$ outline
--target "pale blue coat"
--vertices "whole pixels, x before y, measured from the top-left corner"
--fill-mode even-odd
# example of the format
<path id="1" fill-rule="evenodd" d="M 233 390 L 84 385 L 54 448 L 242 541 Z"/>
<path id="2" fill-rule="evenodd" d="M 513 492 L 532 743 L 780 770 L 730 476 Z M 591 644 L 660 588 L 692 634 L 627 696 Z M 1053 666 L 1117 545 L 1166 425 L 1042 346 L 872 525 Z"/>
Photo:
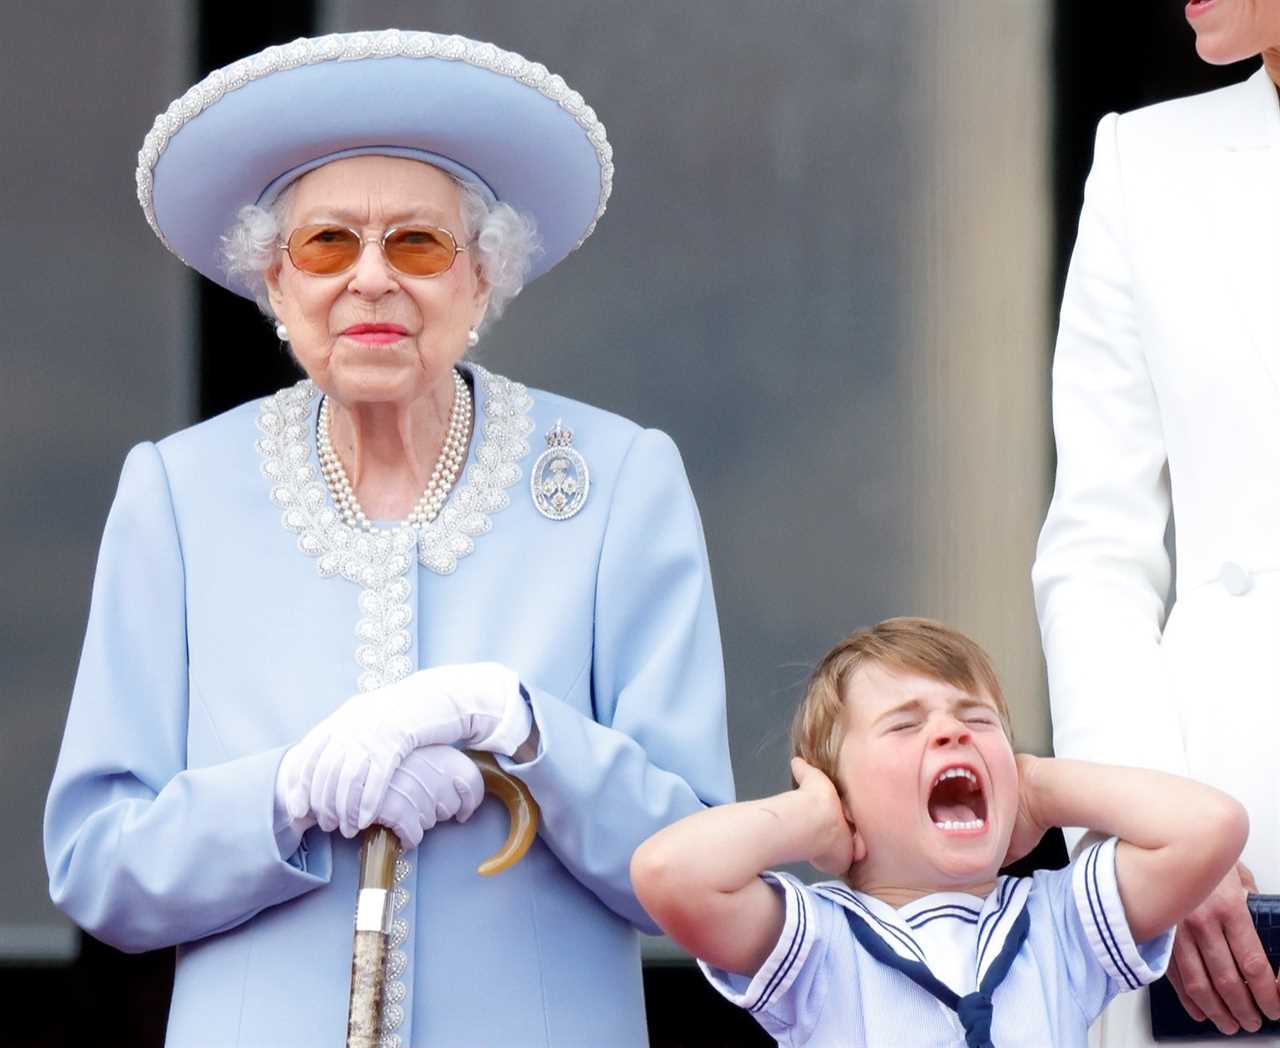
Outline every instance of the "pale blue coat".
<path id="1" fill-rule="evenodd" d="M 488 880 L 473 871 L 505 838 L 506 811 L 488 799 L 470 822 L 434 828 L 401 867 L 385 1044 L 423 1046 L 621 1046 L 646 1044 L 637 930 L 654 931 L 628 885 L 629 856 L 648 835 L 703 805 L 732 801 L 721 648 L 702 530 L 678 452 L 669 438 L 583 404 L 523 387 L 468 364 L 476 390 L 477 422 L 464 481 L 420 548 L 354 551 L 316 483 L 314 387 L 303 384 L 131 452 L 105 529 L 83 655 L 46 814 L 45 845 L 53 900 L 93 936 L 131 952 L 178 944 L 169 1045 L 338 1046 L 345 1034 L 358 843 L 311 829 L 293 854 L 283 858 L 273 836 L 273 783 L 283 750 L 356 690 L 432 665 L 493 659 L 515 668 L 531 694 L 542 752 L 517 770 L 542 807 L 539 840 L 517 868 Z M 528 479 L 546 433 L 561 418 L 591 470 L 585 507 L 568 521 L 547 520 L 534 509 Z"/>

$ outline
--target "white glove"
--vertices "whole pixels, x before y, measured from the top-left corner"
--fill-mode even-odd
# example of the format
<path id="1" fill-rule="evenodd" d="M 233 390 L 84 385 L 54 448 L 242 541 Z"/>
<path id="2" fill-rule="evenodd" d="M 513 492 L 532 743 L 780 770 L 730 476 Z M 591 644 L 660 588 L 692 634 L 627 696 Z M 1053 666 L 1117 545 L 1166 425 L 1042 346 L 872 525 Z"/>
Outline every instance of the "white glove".
<path id="1" fill-rule="evenodd" d="M 288 814 L 296 820 L 312 811 L 323 830 L 337 828 L 348 838 L 372 823 L 396 768 L 415 749 L 438 744 L 462 746 L 510 755 L 528 738 L 533 722 L 516 673 L 496 662 L 442 666 L 419 671 L 401 681 L 347 700 L 285 754 L 277 782 L 285 797 Z"/>
<path id="2" fill-rule="evenodd" d="M 293 781 L 288 769 L 288 750 L 277 771 L 273 808 L 273 831 L 280 856 L 286 859 L 296 851 L 305 832 L 316 824 L 317 820 L 308 807 L 308 811 L 301 817 L 293 817 L 288 810 L 288 796 Z"/>
<path id="3" fill-rule="evenodd" d="M 461 751 L 451 746 L 435 745 L 413 750 L 394 772 L 381 805 L 375 813 L 373 821 L 394 831 L 405 849 L 417 847 L 426 831 L 432 829 L 437 823 L 454 819 L 465 824 L 484 798 L 484 782 L 478 766 Z"/>

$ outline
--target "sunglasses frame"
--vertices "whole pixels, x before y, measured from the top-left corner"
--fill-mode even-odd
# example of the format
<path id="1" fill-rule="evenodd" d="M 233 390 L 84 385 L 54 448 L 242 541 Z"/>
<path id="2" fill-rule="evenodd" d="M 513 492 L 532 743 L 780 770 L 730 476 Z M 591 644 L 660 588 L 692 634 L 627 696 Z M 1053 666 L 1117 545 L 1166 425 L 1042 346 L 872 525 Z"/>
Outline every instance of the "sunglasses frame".
<path id="1" fill-rule="evenodd" d="M 446 228 L 423 224 L 410 224 L 387 227 L 380 236 L 365 237 L 358 230 L 340 223 L 313 223 L 294 228 L 287 238 L 277 240 L 277 247 L 283 248 L 295 269 L 306 275 L 319 278 L 342 276 L 349 273 L 358 265 L 365 245 L 378 243 L 385 265 L 391 270 L 401 276 L 413 279 L 432 279 L 448 272 L 456 261 L 458 254 L 467 251 L 471 245 L 460 245 L 451 231 Z M 350 265 L 342 269 L 329 273 L 315 273 L 298 265 L 292 254 L 290 242 L 299 232 L 309 229 L 326 229 L 343 230 L 351 234 L 359 243 L 359 249 Z M 427 274 L 408 273 L 396 267 L 387 254 L 386 247 L 387 240 L 395 234 L 405 230 L 422 230 L 441 235 L 453 248 L 453 254 L 447 266 L 435 273 Z"/>

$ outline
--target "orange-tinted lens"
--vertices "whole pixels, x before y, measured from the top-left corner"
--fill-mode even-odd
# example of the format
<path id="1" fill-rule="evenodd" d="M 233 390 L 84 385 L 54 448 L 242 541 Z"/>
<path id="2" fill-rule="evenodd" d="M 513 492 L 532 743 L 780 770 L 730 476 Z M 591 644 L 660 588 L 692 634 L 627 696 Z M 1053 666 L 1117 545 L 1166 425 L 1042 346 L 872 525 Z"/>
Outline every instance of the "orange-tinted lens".
<path id="1" fill-rule="evenodd" d="M 448 231 L 431 227 L 402 227 L 392 231 L 384 241 L 384 250 L 388 264 L 401 273 L 412 276 L 433 276 L 444 272 L 450 268 L 456 255 L 456 246 L 452 236 Z"/>
<path id="2" fill-rule="evenodd" d="M 358 259 L 362 245 L 358 235 L 351 230 L 340 226 L 317 225 L 298 228 L 288 239 L 288 249 L 291 260 L 298 269 L 317 275 L 330 275 L 342 272 L 352 266 Z"/>

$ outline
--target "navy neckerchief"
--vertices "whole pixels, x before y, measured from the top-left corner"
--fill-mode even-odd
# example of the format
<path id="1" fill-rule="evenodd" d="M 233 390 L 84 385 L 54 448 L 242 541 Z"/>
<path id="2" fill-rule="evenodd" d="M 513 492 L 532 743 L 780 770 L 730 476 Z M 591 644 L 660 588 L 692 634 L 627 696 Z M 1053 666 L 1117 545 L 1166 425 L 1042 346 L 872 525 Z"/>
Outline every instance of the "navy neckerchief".
<path id="1" fill-rule="evenodd" d="M 979 934 L 980 944 L 989 921 L 991 933 L 979 950 L 984 953 L 998 924 L 1005 924 L 1003 942 L 992 961 L 979 971 L 979 989 L 962 997 L 936 977 L 928 967 L 914 942 L 883 922 L 848 889 L 824 886 L 822 893 L 841 903 L 853 935 L 860 945 L 876 960 L 899 971 L 957 1013 L 964 1030 L 967 1048 L 995 1048 L 991 1039 L 994 993 L 1009 971 L 1027 934 L 1029 923 L 1026 902 L 1030 886 L 1028 881 L 1003 877 L 984 910 L 984 927 Z"/>

